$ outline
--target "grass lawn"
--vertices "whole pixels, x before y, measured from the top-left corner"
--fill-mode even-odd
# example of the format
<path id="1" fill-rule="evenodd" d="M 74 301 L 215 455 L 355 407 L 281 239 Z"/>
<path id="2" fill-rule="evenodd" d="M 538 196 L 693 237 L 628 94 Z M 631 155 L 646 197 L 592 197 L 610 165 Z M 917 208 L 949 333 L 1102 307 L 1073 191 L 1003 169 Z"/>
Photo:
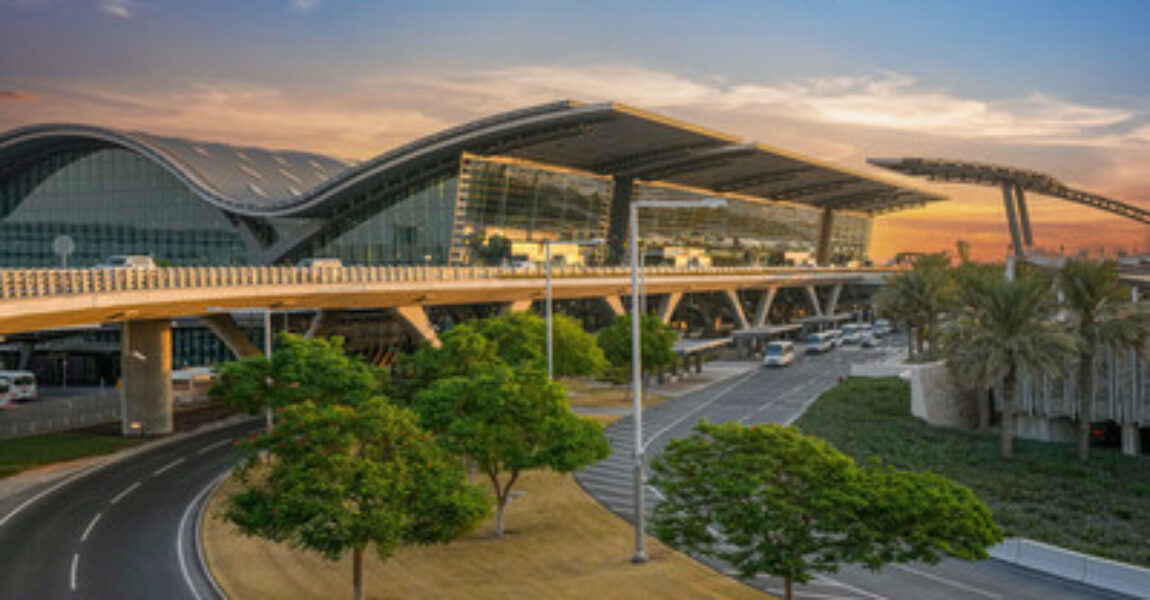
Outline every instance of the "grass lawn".
<path id="1" fill-rule="evenodd" d="M 579 488 L 572 477 L 545 472 L 528 472 L 515 487 L 527 493 L 509 506 L 506 514 L 507 536 L 494 540 L 490 521 L 468 538 L 446 545 L 403 549 L 384 564 L 368 552 L 365 570 L 366 591 L 369 598 L 485 599 L 585 598 L 754 599 L 770 597 L 723 576 L 649 538 L 650 563 L 638 567 L 629 562 L 634 537 L 630 526 L 598 505 Z M 257 539 L 238 537 L 230 525 L 217 519 L 224 495 L 235 489 L 230 480 L 211 501 L 202 533 L 208 564 L 230 597 L 314 599 L 341 598 L 351 594 L 350 558 L 332 564 L 315 555 Z"/>
<path id="2" fill-rule="evenodd" d="M 140 443 L 140 440 L 81 432 L 65 432 L 0 440 L 0 478 L 8 477 L 22 471 L 50 464 L 110 453 Z"/>
<path id="3" fill-rule="evenodd" d="M 632 407 L 629 392 L 629 384 L 612 384 L 581 378 L 563 378 L 562 383 L 569 389 L 569 401 L 571 406 L 596 409 L 612 408 L 627 409 Z M 654 406 L 665 401 L 665 397 L 644 390 L 644 407 Z"/>
<path id="4" fill-rule="evenodd" d="M 1094 449 L 1090 462 L 1078 462 L 1074 445 L 1016 440 L 1014 460 L 999 458 L 997 434 L 933 427 L 910 415 L 909 385 L 896 378 L 883 379 L 852 379 L 824 394 L 796 424 L 806 432 L 822 437 L 860 461 L 877 456 L 893 466 L 920 471 L 933 471 L 971 487 L 991 509 L 1008 536 L 1025 537 L 1100 556 L 1150 567 L 1150 458 L 1126 456 L 1110 449 Z"/>

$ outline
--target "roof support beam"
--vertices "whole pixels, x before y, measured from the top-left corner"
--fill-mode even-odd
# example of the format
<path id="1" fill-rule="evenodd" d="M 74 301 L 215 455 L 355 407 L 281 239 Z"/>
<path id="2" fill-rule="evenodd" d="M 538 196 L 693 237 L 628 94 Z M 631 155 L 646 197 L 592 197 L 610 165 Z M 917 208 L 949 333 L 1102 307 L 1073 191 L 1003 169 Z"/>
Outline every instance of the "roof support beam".
<path id="1" fill-rule="evenodd" d="M 1014 193 L 1017 204 L 1023 239 L 1027 249 L 1033 248 L 1034 244 L 1033 235 L 1024 193 L 1023 187 L 1017 184 L 1014 188 Z"/>
<path id="2" fill-rule="evenodd" d="M 813 167 L 798 167 L 770 172 L 720 182 L 714 185 L 713 189 L 718 192 L 731 192 L 759 187 L 792 180 L 806 173 L 813 171 Z"/>
<path id="3" fill-rule="evenodd" d="M 1016 257 L 1022 257 L 1024 253 L 1024 249 L 1020 232 L 1019 223 L 1016 215 L 1014 199 L 1012 193 L 1012 186 L 1008 183 L 1004 183 L 1002 187 L 1004 207 L 1006 213 L 1008 225 L 1012 241 L 1013 253 Z"/>

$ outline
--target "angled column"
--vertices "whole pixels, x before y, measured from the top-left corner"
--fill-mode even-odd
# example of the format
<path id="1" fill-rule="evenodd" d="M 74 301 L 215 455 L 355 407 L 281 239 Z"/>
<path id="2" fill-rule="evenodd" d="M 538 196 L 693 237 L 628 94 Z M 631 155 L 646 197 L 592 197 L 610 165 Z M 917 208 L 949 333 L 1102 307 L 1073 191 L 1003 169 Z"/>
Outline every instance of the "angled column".
<path id="1" fill-rule="evenodd" d="M 771 309 L 778 290 L 778 287 L 771 287 L 762 294 L 757 305 L 752 327 L 762 327 L 766 325 L 768 320 Z"/>
<path id="2" fill-rule="evenodd" d="M 441 343 L 434 328 L 431 323 L 423 306 L 419 305 L 408 305 L 394 308 L 396 312 L 401 319 L 415 334 L 435 348 L 439 348 Z"/>
<path id="3" fill-rule="evenodd" d="M 828 316 L 836 315 L 837 305 L 843 286 L 842 284 L 836 284 L 832 286 L 830 294 L 827 301 L 827 305 L 823 313 Z"/>
<path id="4" fill-rule="evenodd" d="M 659 301 L 657 309 L 657 315 L 664 324 L 669 323 L 675 311 L 683 296 L 683 292 L 673 292 L 663 296 Z"/>
<path id="5" fill-rule="evenodd" d="M 622 316 L 628 313 L 626 312 L 619 296 L 615 295 L 610 295 L 602 297 L 609 307 L 615 316 Z"/>
<path id="6" fill-rule="evenodd" d="M 506 307 L 509 312 L 514 313 L 520 313 L 529 311 L 531 309 L 533 301 L 529 298 L 524 300 L 517 300 L 510 303 Z"/>
<path id="7" fill-rule="evenodd" d="M 822 310 L 818 298 L 815 286 L 811 285 L 808 285 L 804 287 L 813 310 L 813 316 L 823 316 Z"/>
<path id="8" fill-rule="evenodd" d="M 122 374 L 121 399 L 122 433 L 126 435 L 158 435 L 169 434 L 173 431 L 172 418 L 173 395 L 171 366 L 172 362 L 171 320 L 125 321 L 122 332 L 121 350 Z"/>
<path id="9" fill-rule="evenodd" d="M 834 221 L 834 212 L 829 208 L 824 208 L 820 221 L 819 235 L 816 248 L 816 264 L 820 266 L 827 266 L 830 262 L 830 250 Z"/>
<path id="10" fill-rule="evenodd" d="M 1033 236 L 1024 191 L 1021 186 L 1014 186 L 1014 195 L 1017 203 L 1018 215 L 1021 227 L 1022 238 L 1027 249 L 1031 249 L 1034 245 Z"/>
<path id="11" fill-rule="evenodd" d="M 1004 205 L 1013 247 L 1013 253 L 1015 257 L 1022 257 L 1024 248 L 1021 236 L 1019 224 L 1016 214 L 1015 208 L 1015 204 L 1012 193 L 1012 188 L 1010 184 L 1003 184 L 1002 188 Z"/>
<path id="12" fill-rule="evenodd" d="M 735 327 L 740 330 L 748 329 L 749 325 L 741 302 L 739 298 L 737 290 L 725 290 L 724 294 L 732 308 L 736 322 Z"/>
<path id="13" fill-rule="evenodd" d="M 220 313 L 203 316 L 202 319 L 207 326 L 228 348 L 238 358 L 245 358 L 263 354 L 256 345 L 238 325 L 232 315 L 228 313 Z"/>
<path id="14" fill-rule="evenodd" d="M 316 312 L 311 321 L 308 328 L 304 334 L 304 339 L 311 339 L 320 335 L 327 315 L 325 310 L 321 309 Z"/>

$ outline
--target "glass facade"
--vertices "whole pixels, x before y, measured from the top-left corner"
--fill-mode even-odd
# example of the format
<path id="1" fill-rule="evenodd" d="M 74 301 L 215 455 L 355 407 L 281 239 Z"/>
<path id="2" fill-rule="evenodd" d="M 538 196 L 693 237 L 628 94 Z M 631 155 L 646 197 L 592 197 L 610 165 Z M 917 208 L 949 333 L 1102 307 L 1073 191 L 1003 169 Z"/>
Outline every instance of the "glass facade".
<path id="1" fill-rule="evenodd" d="M 654 250 L 670 246 L 705 250 L 715 266 L 757 264 L 781 264 L 783 253 L 788 251 L 815 252 L 820 228 L 821 210 L 793 205 L 727 197 L 727 207 L 718 209 L 652 209 L 640 211 L 640 232 L 648 247 Z M 836 263 L 863 258 L 867 252 L 871 219 L 860 215 L 836 213 L 832 230 L 831 255 Z M 696 200 L 713 195 L 698 191 L 651 183 L 637 185 L 637 198 L 643 200 L 678 201 Z"/>
<path id="2" fill-rule="evenodd" d="M 224 214 L 196 196 L 185 185 L 147 158 L 126 150 L 109 148 L 96 150 L 70 150 L 53 153 L 0 182 L 0 266 L 25 267 L 59 266 L 60 260 L 52 251 L 52 242 L 58 235 L 70 235 L 75 243 L 75 252 L 69 259 L 69 266 L 92 266 L 115 254 L 146 254 L 173 265 L 244 264 L 247 252 Z"/>
<path id="3" fill-rule="evenodd" d="M 495 158 L 465 156 L 463 160 L 459 204 L 456 214 L 452 262 L 456 264 L 498 264 L 510 259 L 510 242 L 542 242 L 546 240 L 580 240 L 606 238 L 612 191 L 611 179 L 594 175 L 546 168 L 518 161 Z"/>
<path id="4" fill-rule="evenodd" d="M 450 253 L 452 224 L 455 209 L 458 177 L 453 173 L 437 176 L 408 188 L 398 198 L 392 197 L 379 202 L 359 218 L 346 221 L 339 227 L 317 236 L 303 250 L 296 252 L 300 256 L 341 258 L 346 264 L 369 265 L 398 264 L 446 264 Z"/>

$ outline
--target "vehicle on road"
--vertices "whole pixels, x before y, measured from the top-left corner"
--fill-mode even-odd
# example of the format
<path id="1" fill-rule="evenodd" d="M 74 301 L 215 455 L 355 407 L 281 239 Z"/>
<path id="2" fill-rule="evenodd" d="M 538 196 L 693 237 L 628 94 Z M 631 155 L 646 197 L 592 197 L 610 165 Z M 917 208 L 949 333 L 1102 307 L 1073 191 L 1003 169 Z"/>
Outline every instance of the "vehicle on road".
<path id="1" fill-rule="evenodd" d="M 834 339 L 834 335 L 833 331 L 811 333 L 806 339 L 805 343 L 806 345 L 805 349 L 807 353 L 824 353 L 829 351 L 836 347 Z"/>
<path id="2" fill-rule="evenodd" d="M 857 344 L 861 342 L 865 325 L 861 323 L 848 323 L 843 326 L 842 331 L 843 332 L 842 341 L 845 344 Z"/>
<path id="3" fill-rule="evenodd" d="M 893 333 L 893 325 L 889 319 L 877 319 L 874 323 L 873 327 L 877 336 L 881 338 Z"/>
<path id="4" fill-rule="evenodd" d="M 0 407 L 5 407 L 9 406 L 13 403 L 14 395 L 12 388 L 11 383 L 8 379 L 0 378 Z"/>
<path id="5" fill-rule="evenodd" d="M 832 340 L 833 347 L 837 348 L 843 345 L 843 338 L 844 334 L 842 329 L 833 329 L 828 331 L 832 336 L 831 340 Z"/>
<path id="6" fill-rule="evenodd" d="M 172 379 L 173 401 L 177 404 L 183 404 L 199 402 L 208 400 L 208 392 L 215 381 L 215 376 L 210 367 L 194 367 L 172 371 Z"/>
<path id="7" fill-rule="evenodd" d="M 795 360 L 794 344 L 789 341 L 772 341 L 764 348 L 763 367 L 771 366 L 782 367 L 790 364 Z"/>
<path id="8" fill-rule="evenodd" d="M 344 267 L 342 260 L 338 258 L 307 258 L 300 260 L 297 264 L 297 266 L 311 269 L 338 269 Z"/>
<path id="9" fill-rule="evenodd" d="M 860 344 L 862 348 L 873 348 L 878 346 L 879 342 L 873 333 L 867 333 L 862 336 Z"/>
<path id="10" fill-rule="evenodd" d="M 96 265 L 96 269 L 155 269 L 157 265 L 151 256 L 143 255 L 116 255 L 108 257 L 103 263 Z"/>
<path id="11" fill-rule="evenodd" d="M 0 370 L 0 377 L 9 382 L 12 400 L 16 402 L 30 401 L 38 399 L 39 395 L 37 380 L 34 373 L 29 371 L 15 370 Z"/>

